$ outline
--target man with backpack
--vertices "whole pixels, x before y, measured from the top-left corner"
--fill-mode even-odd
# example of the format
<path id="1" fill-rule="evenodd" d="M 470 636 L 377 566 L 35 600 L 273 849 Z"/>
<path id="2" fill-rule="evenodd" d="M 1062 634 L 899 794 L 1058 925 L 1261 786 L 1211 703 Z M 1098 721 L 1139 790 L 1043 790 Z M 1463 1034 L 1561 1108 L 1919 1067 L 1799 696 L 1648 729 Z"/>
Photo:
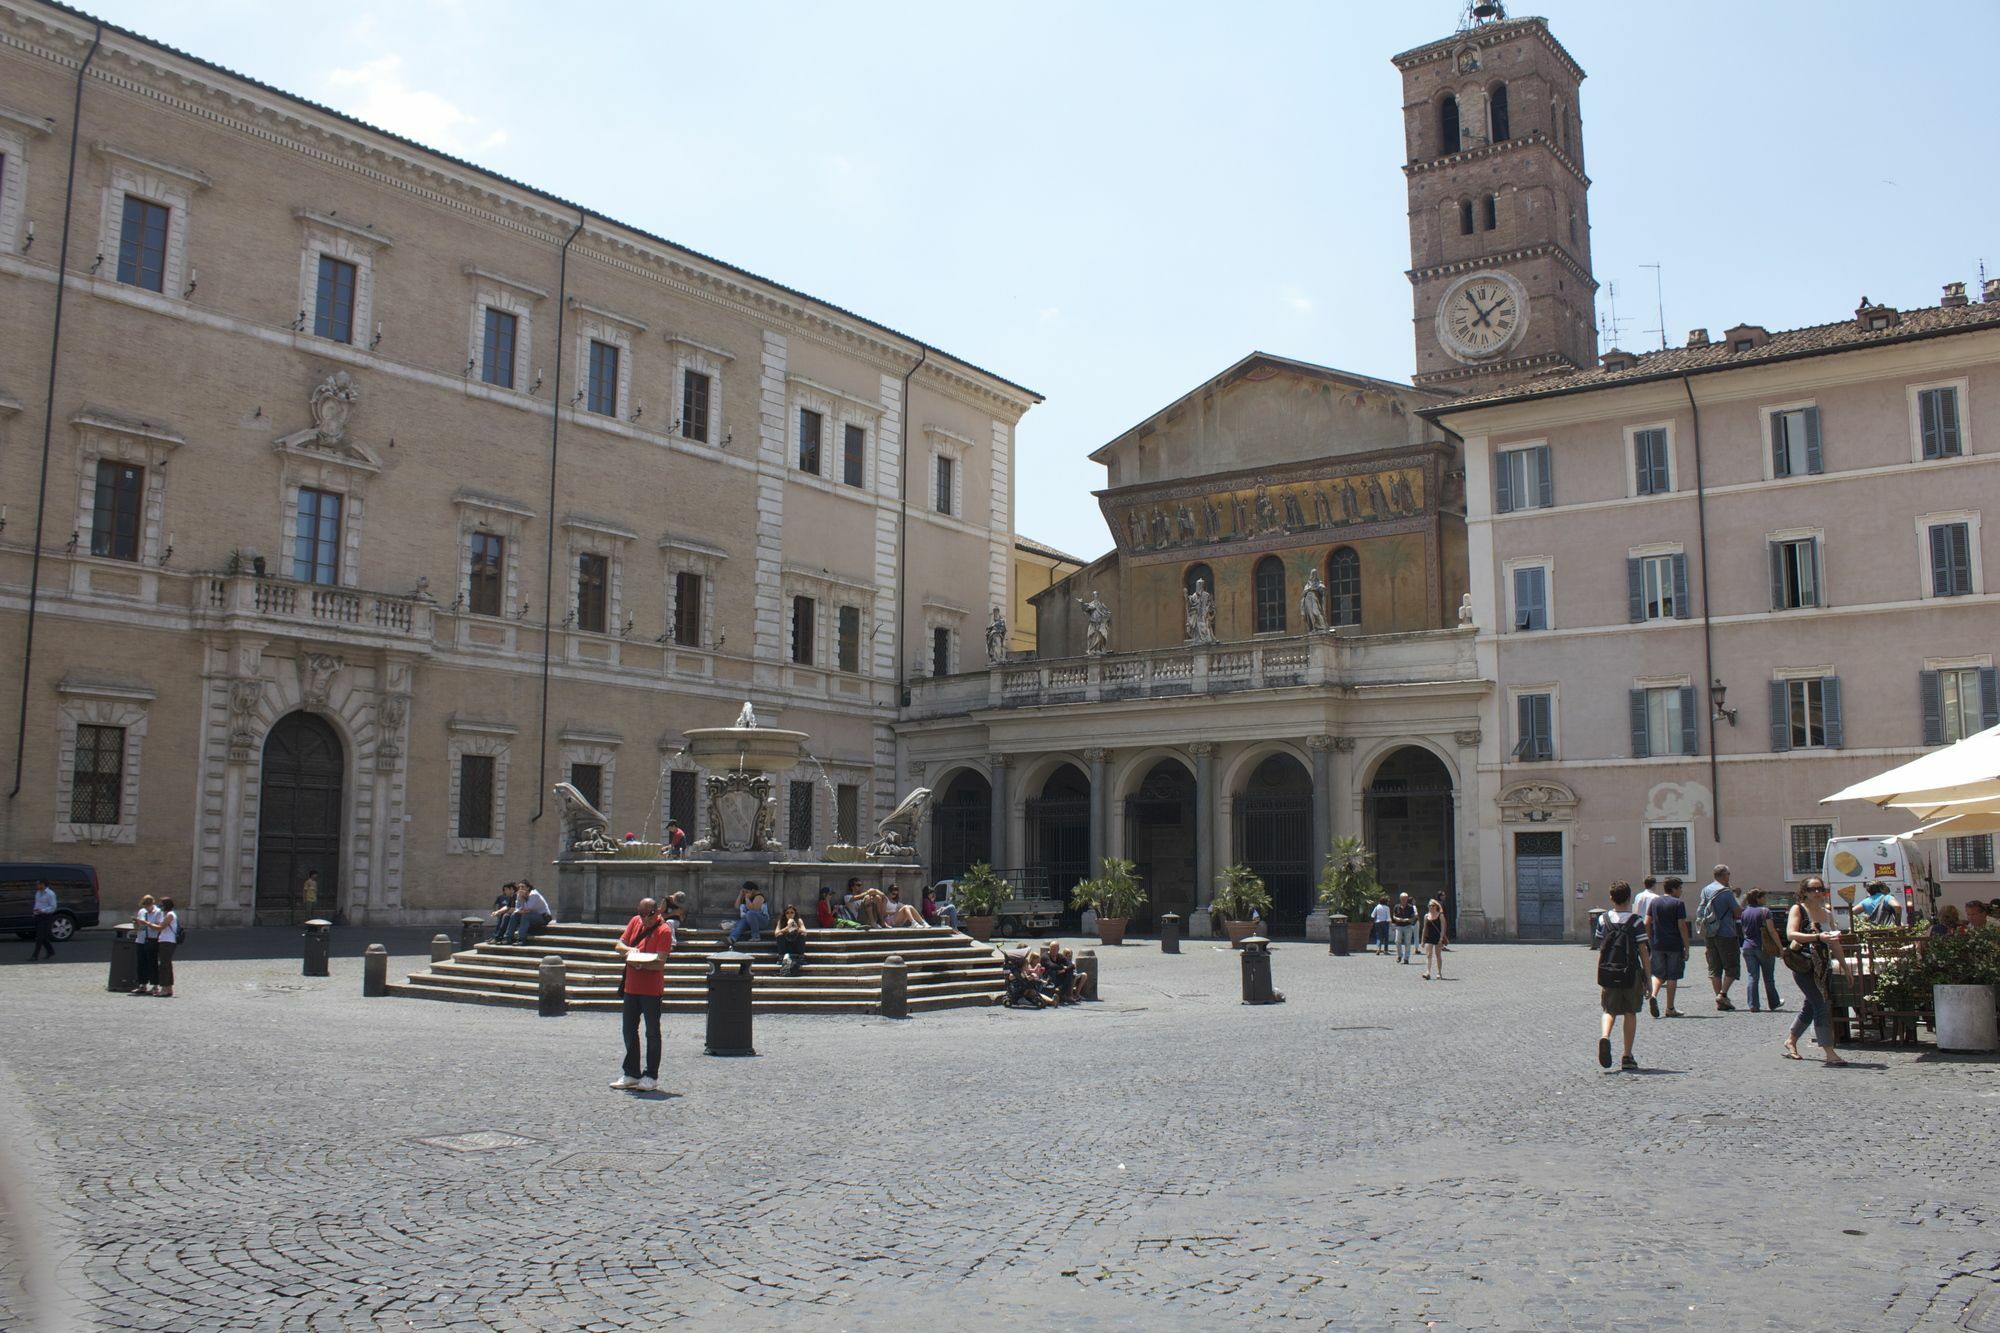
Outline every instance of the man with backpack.
<path id="1" fill-rule="evenodd" d="M 1701 890 L 1697 905 L 1704 932 L 1707 968 L 1718 1011 L 1733 1011 L 1735 1007 L 1731 1001 L 1728 992 L 1741 973 L 1741 943 L 1738 922 L 1742 909 L 1729 886 L 1731 872 L 1727 866 L 1718 864 L 1714 867 L 1712 881 Z"/>
<path id="2" fill-rule="evenodd" d="M 1603 935 L 1597 970 L 1603 1017 L 1598 1049 L 1599 1066 L 1609 1070 L 1612 1063 L 1612 1033 L 1615 1022 L 1622 1017 L 1623 1023 L 1621 1068 L 1629 1071 L 1639 1068 L 1633 1052 L 1637 1013 L 1646 996 L 1649 955 L 1642 922 L 1629 908 L 1632 891 L 1628 882 L 1620 880 L 1609 885 L 1611 908 L 1601 919 Z"/>
<path id="3" fill-rule="evenodd" d="M 1858 906 L 1867 923 L 1877 926 L 1897 925 L 1899 915 L 1896 900 L 1884 882 L 1876 880 L 1867 882 L 1868 894 Z"/>

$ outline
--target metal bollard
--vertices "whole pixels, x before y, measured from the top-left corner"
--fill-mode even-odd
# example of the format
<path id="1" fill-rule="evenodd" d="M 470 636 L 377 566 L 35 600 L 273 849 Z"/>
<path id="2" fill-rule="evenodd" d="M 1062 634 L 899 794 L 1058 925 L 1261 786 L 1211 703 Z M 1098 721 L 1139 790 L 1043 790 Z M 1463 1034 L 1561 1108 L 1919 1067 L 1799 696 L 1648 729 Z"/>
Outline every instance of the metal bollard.
<path id="1" fill-rule="evenodd" d="M 892 955 L 886 959 L 883 967 L 880 1000 L 880 1011 L 883 1016 L 894 1018 L 909 1018 L 907 967 L 905 959 L 899 955 Z"/>
<path id="2" fill-rule="evenodd" d="M 538 1011 L 541 1017 L 562 1016 L 567 1012 L 566 962 L 560 955 L 550 955 L 543 958 L 539 967 Z"/>
<path id="3" fill-rule="evenodd" d="M 330 947 L 331 922 L 325 919 L 315 918 L 306 922 L 302 933 L 304 938 L 302 975 L 310 977 L 324 977 L 330 975 L 328 962 Z"/>
<path id="4" fill-rule="evenodd" d="M 731 948 L 711 955 L 707 980 L 705 1053 L 715 1056 L 754 1056 L 753 1033 L 753 956 Z"/>
<path id="5" fill-rule="evenodd" d="M 1180 954 L 1180 947 L 1182 919 L 1178 914 L 1169 913 L 1160 917 L 1160 943 L 1161 951 L 1166 954 Z"/>
<path id="6" fill-rule="evenodd" d="M 431 961 L 435 963 L 449 959 L 452 955 L 453 948 L 449 937 L 443 933 L 437 933 L 431 942 Z"/>
<path id="7" fill-rule="evenodd" d="M 483 940 L 485 918 L 469 915 L 461 918 L 460 949 L 466 951 L 472 951 Z"/>
<path id="8" fill-rule="evenodd" d="M 129 993 L 137 987 L 137 954 L 136 927 L 134 923 L 127 922 L 117 925 L 111 952 L 107 990 L 116 993 Z"/>
<path id="9" fill-rule="evenodd" d="M 1095 950 L 1083 950 L 1078 953 L 1076 961 L 1077 968 L 1083 979 L 1082 993 L 1086 999 L 1099 1000 L 1099 960 Z"/>
<path id="10" fill-rule="evenodd" d="M 387 982 L 388 955 L 385 947 L 379 943 L 368 945 L 364 953 L 363 996 L 367 998 L 378 998 L 388 995 Z"/>
<path id="11" fill-rule="evenodd" d="M 1334 914 L 1329 917 L 1329 951 L 1331 955 L 1344 957 L 1350 954 L 1348 935 L 1348 917 L 1343 914 Z"/>
<path id="12" fill-rule="evenodd" d="M 1257 1005 L 1283 1003 L 1284 997 L 1273 989 L 1269 940 L 1259 936 L 1251 936 L 1242 941 L 1241 960 L 1243 1003 Z"/>

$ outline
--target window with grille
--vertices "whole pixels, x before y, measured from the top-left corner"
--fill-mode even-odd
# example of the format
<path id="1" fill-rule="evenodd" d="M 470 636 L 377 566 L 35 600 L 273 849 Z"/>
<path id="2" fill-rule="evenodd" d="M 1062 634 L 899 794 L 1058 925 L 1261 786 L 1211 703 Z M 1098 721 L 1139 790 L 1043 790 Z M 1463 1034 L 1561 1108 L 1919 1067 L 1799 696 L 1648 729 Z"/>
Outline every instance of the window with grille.
<path id="1" fill-rule="evenodd" d="M 939 627 L 932 630 L 931 659 L 931 673 L 935 678 L 951 674 L 951 631 L 947 628 Z"/>
<path id="2" fill-rule="evenodd" d="M 820 474 L 821 444 L 824 419 L 821 413 L 810 409 L 800 409 L 798 422 L 797 465 L 800 470 L 816 475 Z"/>
<path id="3" fill-rule="evenodd" d="M 850 423 L 844 427 L 843 454 L 843 483 L 849 486 L 860 487 L 865 484 L 865 458 L 866 432 L 864 427 Z"/>
<path id="4" fill-rule="evenodd" d="M 1820 421 L 1817 406 L 1771 413 L 1770 419 L 1772 467 L 1773 477 L 1789 477 L 1820 473 L 1823 468 L 1820 438 Z"/>
<path id="5" fill-rule="evenodd" d="M 1639 495 L 1665 494 L 1671 491 L 1668 434 L 1664 428 L 1651 428 L 1633 432 L 1633 439 L 1636 490 Z"/>
<path id="6" fill-rule="evenodd" d="M 1932 524 L 1927 530 L 1929 552 L 1931 591 L 1934 597 L 1970 595 L 1974 590 L 1973 585 L 1969 525 L 1965 522 Z"/>
<path id="7" fill-rule="evenodd" d="M 460 782 L 457 836 L 463 839 L 488 839 L 493 837 L 496 758 L 492 755 L 464 754 L 460 756 Z"/>
<path id="8" fill-rule="evenodd" d="M 1287 618 L 1285 569 L 1281 560 L 1274 556 L 1268 556 L 1258 562 L 1253 573 L 1254 633 L 1280 633 L 1286 630 Z"/>
<path id="9" fill-rule="evenodd" d="M 476 532 L 470 538 L 468 594 L 468 607 L 471 613 L 485 615 L 503 614 L 505 538 L 497 534 Z"/>
<path id="10" fill-rule="evenodd" d="M 835 815 L 836 821 L 836 841 L 850 846 L 859 845 L 859 805 L 860 787 L 854 784 L 839 784 L 836 789 Z"/>
<path id="11" fill-rule="evenodd" d="M 1821 873 L 1826 845 L 1833 833 L 1833 826 L 1828 823 L 1794 823 L 1789 828 L 1789 876 L 1794 878 Z"/>
<path id="12" fill-rule="evenodd" d="M 293 577 L 297 581 L 328 585 L 338 584 L 339 578 L 343 497 L 338 494 L 302 486 L 298 493 L 297 527 L 294 546 Z"/>
<path id="13" fill-rule="evenodd" d="M 860 669 L 860 608 L 855 606 L 840 606 L 837 615 L 837 668 L 843 672 L 858 673 Z"/>
<path id="14" fill-rule="evenodd" d="M 674 770 L 669 773 L 668 796 L 668 817 L 671 822 L 678 823 L 692 841 L 696 831 L 697 791 L 697 773 L 687 770 Z"/>
<path id="15" fill-rule="evenodd" d="M 809 781 L 791 781 L 789 785 L 788 847 L 795 850 L 810 849 L 814 844 L 814 784 Z"/>
<path id="16" fill-rule="evenodd" d="M 481 377 L 484 382 L 501 387 L 514 388 L 518 317 L 513 313 L 489 306 L 485 311 Z"/>
<path id="17" fill-rule="evenodd" d="M 357 277 L 356 265 L 322 254 L 319 259 L 314 322 L 315 336 L 343 343 L 352 343 Z"/>
<path id="18" fill-rule="evenodd" d="M 707 442 L 709 438 L 709 425 L 711 378 L 708 374 L 689 370 L 683 376 L 683 397 L 681 417 L 681 434 L 685 438 L 699 442 Z"/>
<path id="19" fill-rule="evenodd" d="M 1648 828 L 1649 860 L 1649 873 L 1656 876 L 1677 875 L 1685 876 L 1690 874 L 1690 829 L 1684 825 L 1652 826 Z"/>
<path id="20" fill-rule="evenodd" d="M 1946 838 L 1946 872 L 1953 875 L 1989 875 L 1994 871 L 1993 842 L 1991 834 Z"/>
<path id="21" fill-rule="evenodd" d="M 699 647 L 702 643 L 701 626 L 704 576 L 691 571 L 676 572 L 674 586 L 673 641 L 679 646 Z"/>
<path id="22" fill-rule="evenodd" d="M 113 825 L 121 822 L 122 776 L 125 729 L 121 727 L 78 724 L 75 742 L 70 820 L 75 823 Z"/>
<path id="23" fill-rule="evenodd" d="M 1919 390 L 1917 395 L 1922 457 L 1928 459 L 1957 456 L 1962 453 L 1958 393 L 1956 386 L 1945 386 Z"/>
<path id="24" fill-rule="evenodd" d="M 577 569 L 576 626 L 581 630 L 601 633 L 606 631 L 608 620 L 609 557 L 603 554 L 586 552 L 579 555 Z"/>
<path id="25" fill-rule="evenodd" d="M 1362 619 L 1362 593 L 1359 554 L 1349 547 L 1341 547 L 1331 553 L 1327 562 L 1328 608 L 1329 623 L 1335 626 L 1360 626 Z"/>
<path id="26" fill-rule="evenodd" d="M 954 513 L 954 493 L 955 459 L 941 455 L 936 460 L 935 493 L 935 508 L 937 512 L 948 515 Z"/>
<path id="27" fill-rule="evenodd" d="M 92 555 L 125 560 L 139 559 L 145 471 L 143 467 L 124 462 L 101 460 L 96 464 L 91 540 Z"/>
<path id="28" fill-rule="evenodd" d="M 815 659 L 815 634 L 816 600 L 807 596 L 795 596 L 792 601 L 791 660 L 797 664 L 811 666 Z"/>
<path id="29" fill-rule="evenodd" d="M 592 339 L 589 350 L 586 408 L 590 413 L 613 417 L 618 414 L 618 394 L 621 349 L 614 344 Z"/>
<path id="30" fill-rule="evenodd" d="M 569 781 L 590 804 L 601 809 L 603 805 L 602 793 L 603 765 L 578 763 L 570 765 Z"/>
<path id="31" fill-rule="evenodd" d="M 121 284 L 137 286 L 158 292 L 163 291 L 170 211 L 167 207 L 128 194 L 124 197 L 117 278 Z"/>

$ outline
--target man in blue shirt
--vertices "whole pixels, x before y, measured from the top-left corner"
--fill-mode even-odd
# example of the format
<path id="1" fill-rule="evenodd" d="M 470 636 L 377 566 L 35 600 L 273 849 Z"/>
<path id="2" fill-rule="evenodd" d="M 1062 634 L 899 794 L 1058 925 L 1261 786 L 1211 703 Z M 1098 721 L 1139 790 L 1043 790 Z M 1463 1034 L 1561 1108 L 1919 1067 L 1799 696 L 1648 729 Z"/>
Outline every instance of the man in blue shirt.
<path id="1" fill-rule="evenodd" d="M 1896 900 L 1882 881 L 1869 881 L 1866 886 L 1870 892 L 1860 905 L 1860 910 L 1869 924 L 1880 926 L 1897 924 L 1898 912 Z"/>
<path id="2" fill-rule="evenodd" d="M 1734 1011 L 1728 992 L 1739 976 L 1741 963 L 1739 919 L 1742 909 L 1730 887 L 1730 869 L 1725 865 L 1714 866 L 1712 881 L 1704 887 L 1698 900 L 1698 910 L 1704 931 L 1707 968 L 1718 1011 Z"/>
<path id="3" fill-rule="evenodd" d="M 1669 876 L 1661 884 L 1659 894 L 1648 904 L 1647 923 L 1650 945 L 1650 969 L 1653 981 L 1647 1004 L 1653 1017 L 1661 1017 L 1659 998 L 1663 990 L 1666 998 L 1666 1017 L 1684 1016 L 1675 1006 L 1678 982 L 1683 977 L 1691 940 L 1691 934 L 1686 905 L 1681 899 L 1683 881 L 1677 876 Z"/>

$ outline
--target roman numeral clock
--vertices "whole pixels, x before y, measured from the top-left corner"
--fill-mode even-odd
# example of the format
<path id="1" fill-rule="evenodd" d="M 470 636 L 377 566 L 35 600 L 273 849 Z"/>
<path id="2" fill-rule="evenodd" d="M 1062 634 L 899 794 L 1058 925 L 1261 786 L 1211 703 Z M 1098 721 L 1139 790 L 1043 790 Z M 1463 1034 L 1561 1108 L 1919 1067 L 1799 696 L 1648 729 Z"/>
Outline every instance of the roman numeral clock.
<path id="1" fill-rule="evenodd" d="M 1479 362 L 1493 359 L 1518 345 L 1528 326 L 1529 314 L 1526 292 L 1521 283 L 1510 274 L 1497 270 L 1473 273 L 1455 281 L 1445 290 L 1436 311 L 1436 337 L 1446 351 L 1461 362 Z"/>

